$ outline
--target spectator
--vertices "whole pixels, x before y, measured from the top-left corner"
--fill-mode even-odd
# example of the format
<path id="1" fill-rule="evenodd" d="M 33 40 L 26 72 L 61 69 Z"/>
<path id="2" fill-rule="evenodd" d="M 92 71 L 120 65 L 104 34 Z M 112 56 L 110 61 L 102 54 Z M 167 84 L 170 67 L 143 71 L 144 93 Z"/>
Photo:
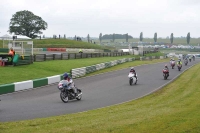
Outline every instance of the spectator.
<path id="1" fill-rule="evenodd" d="M 12 55 L 12 58 L 15 54 L 15 52 L 11 46 L 9 53 L 9 55 Z"/>
<path id="2" fill-rule="evenodd" d="M 79 53 L 83 53 L 81 48 L 79 51 Z"/>

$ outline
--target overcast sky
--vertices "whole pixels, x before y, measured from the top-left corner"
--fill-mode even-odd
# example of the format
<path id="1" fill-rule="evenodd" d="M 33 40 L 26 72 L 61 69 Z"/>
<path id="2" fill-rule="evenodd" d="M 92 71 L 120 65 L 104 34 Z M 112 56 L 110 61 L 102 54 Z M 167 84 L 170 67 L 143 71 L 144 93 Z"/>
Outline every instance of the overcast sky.
<path id="1" fill-rule="evenodd" d="M 156 31 L 159 37 L 164 37 L 168 36 L 173 32 L 175 37 L 182 36 L 186 36 L 189 31 L 192 37 L 200 37 L 200 0 L 0 0 L 0 35 L 8 34 L 9 24 L 11 18 L 17 11 L 28 10 L 32 12 L 36 15 L 42 17 L 44 21 L 48 22 L 48 29 L 42 32 L 46 36 L 52 36 L 53 34 L 60 35 L 58 34 L 74 37 L 75 35 L 85 37 L 89 34 L 93 37 L 98 37 L 100 33 L 105 34 L 124 34 L 128 33 L 134 37 L 139 37 L 140 32 L 143 32 L 143 37 L 152 37 Z"/>

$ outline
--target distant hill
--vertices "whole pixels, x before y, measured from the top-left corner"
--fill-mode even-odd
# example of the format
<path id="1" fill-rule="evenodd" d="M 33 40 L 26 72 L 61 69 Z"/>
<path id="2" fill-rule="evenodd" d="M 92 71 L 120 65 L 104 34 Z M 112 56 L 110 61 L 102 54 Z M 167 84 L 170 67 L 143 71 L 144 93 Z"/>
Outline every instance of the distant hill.
<path id="1" fill-rule="evenodd" d="M 126 34 L 115 34 L 114 37 L 116 39 L 126 39 Z M 102 38 L 103 39 L 113 39 L 113 34 L 105 34 L 107 35 L 103 35 Z M 133 37 L 129 35 L 128 34 L 128 39 L 133 39 Z"/>

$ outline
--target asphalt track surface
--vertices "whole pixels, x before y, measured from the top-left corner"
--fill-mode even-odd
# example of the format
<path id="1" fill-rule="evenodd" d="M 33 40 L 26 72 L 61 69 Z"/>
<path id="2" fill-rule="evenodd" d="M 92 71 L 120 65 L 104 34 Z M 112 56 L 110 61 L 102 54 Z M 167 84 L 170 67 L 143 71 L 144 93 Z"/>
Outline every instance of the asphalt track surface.
<path id="1" fill-rule="evenodd" d="M 174 78 L 181 73 L 186 69 L 199 62 L 199 60 L 195 60 L 197 61 L 193 61 L 186 66 L 183 66 L 180 72 L 176 66 L 174 70 L 170 68 L 170 75 L 168 80 L 164 80 L 162 73 L 163 68 L 165 63 L 160 63 L 156 64 L 146 65 L 139 66 L 135 68 L 138 74 L 139 81 L 137 85 L 130 86 L 129 83 L 128 76 L 129 68 L 121 70 L 106 73 L 74 80 L 75 83 L 78 88 L 82 89 L 83 93 L 83 96 L 81 101 L 74 100 L 67 103 L 63 103 L 60 98 L 60 92 L 57 88 L 56 84 L 52 85 L 31 90 L 14 93 L 0 96 L 0 122 L 13 121 L 41 118 L 47 117 L 67 114 L 81 112 L 104 107 L 128 101 L 139 98 L 152 92 L 169 82 Z"/>

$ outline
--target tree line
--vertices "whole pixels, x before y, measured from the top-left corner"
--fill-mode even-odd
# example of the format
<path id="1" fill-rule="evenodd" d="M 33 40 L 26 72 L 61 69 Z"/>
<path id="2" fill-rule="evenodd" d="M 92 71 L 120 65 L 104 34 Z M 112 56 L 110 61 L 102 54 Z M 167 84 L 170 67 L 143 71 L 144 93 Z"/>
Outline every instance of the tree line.
<path id="1" fill-rule="evenodd" d="M 48 26 L 47 22 L 46 22 L 40 17 L 27 10 L 23 10 L 25 11 L 19 11 L 15 13 L 12 17 L 10 21 L 9 28 L 9 33 L 13 33 L 16 35 L 24 35 L 33 39 L 37 37 L 39 37 L 40 37 L 41 40 L 41 36 L 42 35 L 38 36 L 39 35 L 37 34 L 42 34 L 42 30 L 46 30 Z M 134 38 L 130 35 L 126 34 L 114 34 L 116 33 L 110 34 L 102 35 L 102 33 L 99 34 L 99 39 L 100 43 L 101 43 L 103 39 L 109 39 L 113 41 L 114 43 L 115 39 L 125 39 L 127 43 L 128 41 L 128 39 L 131 39 Z M 190 38 L 191 40 L 190 33 L 189 31 L 186 38 L 187 44 L 191 43 L 190 42 Z M 171 32 L 170 39 L 171 44 L 173 44 L 174 38 L 174 34 L 172 33 Z M 143 32 L 141 32 L 139 36 L 139 41 L 143 42 Z M 157 33 L 154 33 L 154 37 L 153 38 L 154 42 L 157 42 Z M 88 33 L 87 37 L 87 41 L 92 43 L 92 39 L 91 41 L 90 36 Z M 56 35 L 52 35 L 54 39 L 59 38 L 60 40 L 61 36 L 59 34 L 58 38 Z M 75 36 L 75 39 L 73 40 L 80 41 L 81 41 L 81 38 Z M 65 34 L 64 37 L 65 38 L 66 38 Z"/>

